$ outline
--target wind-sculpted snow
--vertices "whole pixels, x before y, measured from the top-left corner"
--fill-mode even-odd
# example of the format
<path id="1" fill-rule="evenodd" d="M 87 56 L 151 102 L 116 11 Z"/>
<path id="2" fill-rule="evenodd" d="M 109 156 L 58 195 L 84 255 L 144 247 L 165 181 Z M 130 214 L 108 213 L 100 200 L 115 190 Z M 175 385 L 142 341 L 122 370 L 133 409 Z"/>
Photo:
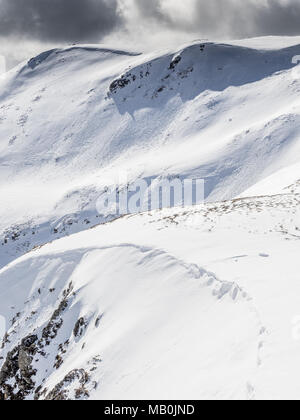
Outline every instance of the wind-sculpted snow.
<path id="1" fill-rule="evenodd" d="M 73 46 L 73 47 L 62 49 L 64 50 L 56 49 L 46 51 L 31 59 L 27 63 L 31 70 L 33 70 L 41 64 L 46 60 L 53 54 L 59 55 L 59 54 L 63 55 L 67 52 L 71 52 L 75 50 L 77 51 L 90 52 L 105 54 L 131 56 L 138 56 L 140 53 L 128 52 L 118 50 L 106 48 L 102 48 L 89 46 L 83 47 L 85 46 Z"/>
<path id="2" fill-rule="evenodd" d="M 297 361 L 297 341 L 293 333 L 293 321 L 298 312 L 297 284 L 300 218 L 299 196 L 291 195 L 250 198 L 175 210 L 171 209 L 127 217 L 82 233 L 64 238 L 35 250 L 0 271 L 0 306 L 7 319 L 8 327 L 1 352 L 0 395 L 6 399 L 16 399 L 161 398 L 235 398 L 242 399 L 287 397 L 295 394 L 299 384 L 294 365 Z M 25 369 L 18 355 L 28 354 Z M 21 344 L 29 338 L 34 341 L 29 348 Z M 278 374 L 282 378 L 278 383 L 275 379 Z M 18 388 L 25 381 L 26 387 Z"/>
<path id="3" fill-rule="evenodd" d="M 284 39 L 285 49 L 271 48 L 268 40 L 268 49 L 251 48 L 251 41 L 241 42 L 244 46 L 197 42 L 174 51 L 140 54 L 93 46 L 77 46 L 45 52 L 8 73 L 0 83 L 0 335 L 6 323 L 0 356 L 0 399 L 176 399 L 298 399 L 299 379 L 297 373 L 300 334 L 299 293 L 300 186 L 299 99 L 300 81 L 293 57 L 300 54 L 300 47 Z M 102 216 L 97 209 L 98 198 L 115 186 L 119 195 L 131 190 L 136 180 L 184 180 L 188 178 L 205 180 L 205 203 L 193 207 L 169 208 L 120 217 L 116 214 Z"/>
<path id="4" fill-rule="evenodd" d="M 225 377 L 219 379 L 220 384 L 232 373 L 225 360 L 218 359 L 216 350 L 211 352 L 212 339 L 217 347 L 222 345 L 223 337 L 207 329 L 208 316 L 210 327 L 227 331 L 226 346 L 236 345 L 236 336 L 241 346 L 257 346 L 257 336 L 259 332 L 259 321 L 251 310 L 251 303 L 246 293 L 233 284 L 220 281 L 212 274 L 194 265 L 188 265 L 163 252 L 149 248 L 124 245 L 113 247 L 80 250 L 39 257 L 29 257 L 22 262 L 18 262 L 0 274 L 1 289 L 11 282 L 13 276 L 15 288 L 20 289 L 14 310 L 4 303 L 6 294 L 2 295 L 1 306 L 14 320 L 3 342 L 2 356 L 5 361 L 0 372 L 0 396 L 12 399 L 86 399 L 92 397 L 125 398 L 123 387 L 128 388 L 126 397 L 140 396 L 157 397 L 162 394 L 178 397 L 182 395 L 197 395 L 199 384 L 188 378 L 184 384 L 181 376 L 184 371 L 200 370 L 206 367 L 208 353 L 214 364 L 214 371 L 225 370 Z M 249 321 L 247 333 L 239 323 L 229 324 L 233 312 Z M 25 370 L 20 363 L 20 351 L 31 352 Z M 153 386 L 159 372 L 165 375 L 164 383 Z M 250 372 L 245 360 L 239 367 L 246 377 Z M 30 346 L 17 348 L 14 343 L 30 340 Z M 75 371 L 84 376 L 84 383 L 76 381 Z M 11 360 L 15 352 L 18 365 L 13 369 Z M 255 354 L 249 353 L 250 363 L 255 363 Z M 142 378 L 131 370 L 145 372 Z M 225 303 L 219 308 L 215 307 L 218 300 Z M 174 350 L 169 349 L 173 342 L 175 346 Z M 188 351 L 189 357 L 183 356 Z"/>

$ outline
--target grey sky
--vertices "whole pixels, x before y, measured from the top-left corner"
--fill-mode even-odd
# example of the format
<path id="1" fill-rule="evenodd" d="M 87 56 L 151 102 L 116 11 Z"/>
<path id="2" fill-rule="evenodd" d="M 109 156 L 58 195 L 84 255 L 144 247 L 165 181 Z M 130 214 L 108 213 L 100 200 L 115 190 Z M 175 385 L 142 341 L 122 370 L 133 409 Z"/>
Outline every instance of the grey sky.
<path id="1" fill-rule="evenodd" d="M 139 9 L 144 19 L 148 20 L 154 20 L 163 25 L 171 27 L 175 30 L 179 31 L 194 32 L 198 31 L 200 36 L 219 36 L 248 37 L 264 35 L 300 35 L 300 0 L 196 0 L 186 3 L 187 10 L 192 4 L 193 12 L 189 18 L 182 14 L 170 14 L 172 6 L 163 7 L 169 2 L 162 0 L 135 0 L 136 7 Z"/>
<path id="2" fill-rule="evenodd" d="M 0 0 L 0 54 L 6 55 L 10 66 L 39 50 L 46 49 L 49 45 L 64 44 L 75 42 L 82 43 L 90 43 L 123 41 L 132 48 L 149 45 L 160 46 L 161 41 L 190 39 L 194 36 L 208 38 L 239 38 L 266 35 L 300 35 L 300 0 L 187 0 L 183 2 L 178 0 Z"/>
<path id="3" fill-rule="evenodd" d="M 12 35 L 24 35 L 29 38 L 50 41 L 92 41 L 112 31 L 122 21 L 117 10 L 118 4 L 118 0 L 17 0 L 0 0 L 0 34 L 9 36 Z"/>

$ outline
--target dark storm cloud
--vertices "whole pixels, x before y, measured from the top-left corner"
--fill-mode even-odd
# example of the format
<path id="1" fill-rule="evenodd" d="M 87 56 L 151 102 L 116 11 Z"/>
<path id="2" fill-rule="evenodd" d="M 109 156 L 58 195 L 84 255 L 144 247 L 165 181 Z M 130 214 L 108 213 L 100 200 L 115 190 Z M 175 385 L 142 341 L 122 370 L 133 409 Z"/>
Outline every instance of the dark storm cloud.
<path id="1" fill-rule="evenodd" d="M 119 11 L 119 4 L 124 4 L 128 14 L 132 13 L 138 16 L 135 22 L 130 21 L 131 25 L 130 30 L 134 36 L 135 23 L 147 26 L 147 22 L 156 23 L 163 27 L 179 32 L 194 33 L 209 36 L 236 36 L 283 35 L 294 35 L 300 33 L 300 0 L 195 0 L 193 5 L 191 1 L 182 4 L 180 13 L 175 13 L 178 3 L 167 0 L 133 0 L 133 9 L 130 0 L 0 0 L 0 35 L 9 37 L 15 35 L 43 41 L 76 41 L 81 42 L 96 41 L 108 34 L 120 29 L 124 23 Z"/>
<path id="2" fill-rule="evenodd" d="M 267 35 L 296 35 L 300 33 L 300 0 L 270 0 L 266 1 L 242 0 L 211 0 L 208 2 L 198 0 L 196 10 L 196 19 L 193 26 L 198 24 L 209 33 L 210 29 L 221 35 L 225 33 L 230 35 L 243 37 Z"/>
<path id="3" fill-rule="evenodd" d="M 48 41 L 96 41 L 103 36 L 109 33 L 121 24 L 121 18 L 118 12 L 118 0 L 0 0 L 0 35 L 5 36 L 22 36 L 39 40 Z"/>
<path id="4" fill-rule="evenodd" d="M 244 37 L 266 35 L 296 35 L 300 34 L 300 0 L 195 0 L 194 5 L 186 6 L 192 9 L 192 19 L 185 18 L 184 14 L 180 13 L 174 15 L 171 10 L 172 6 L 164 7 L 167 3 L 163 0 L 134 0 L 137 8 L 145 19 L 156 20 L 159 24 L 167 26 L 176 30 L 196 33 L 197 31 L 200 35 L 215 36 L 237 36 Z"/>

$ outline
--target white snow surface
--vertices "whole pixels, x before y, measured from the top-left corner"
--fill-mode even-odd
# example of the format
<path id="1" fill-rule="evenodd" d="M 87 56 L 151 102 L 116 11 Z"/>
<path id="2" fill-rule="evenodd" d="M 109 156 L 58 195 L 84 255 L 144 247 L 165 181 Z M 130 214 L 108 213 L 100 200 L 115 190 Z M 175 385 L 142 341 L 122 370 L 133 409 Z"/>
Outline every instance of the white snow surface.
<path id="1" fill-rule="evenodd" d="M 269 37 L 226 44 L 196 41 L 177 50 L 140 54 L 87 45 L 49 51 L 10 71 L 0 82 L 0 260 L 0 316 L 5 317 L 7 333 L 0 351 L 0 398 L 19 394 L 21 369 L 5 380 L 3 374 L 8 358 L 26 337 L 34 336 L 40 341 L 30 363 L 32 386 L 26 385 L 22 397 L 26 399 L 168 399 L 299 399 L 300 378 L 297 371 L 300 351 L 299 271 L 300 207 L 300 75 L 292 62 L 293 57 L 300 54 L 300 38 Z M 110 186 L 128 187 L 118 181 L 118 175 L 127 171 L 129 184 L 140 178 L 204 178 L 206 187 L 206 202 L 198 206 L 160 210 L 122 217 L 116 220 L 102 218 L 96 211 L 96 199 Z M 45 332 L 50 322 L 52 335 L 46 339 Z"/>

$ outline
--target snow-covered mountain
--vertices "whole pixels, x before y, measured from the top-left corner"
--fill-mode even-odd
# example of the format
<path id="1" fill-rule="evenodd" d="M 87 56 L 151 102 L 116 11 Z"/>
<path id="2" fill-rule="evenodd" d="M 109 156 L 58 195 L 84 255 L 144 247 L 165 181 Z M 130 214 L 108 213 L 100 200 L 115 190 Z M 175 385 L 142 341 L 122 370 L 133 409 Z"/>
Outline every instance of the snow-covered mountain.
<path id="1" fill-rule="evenodd" d="M 300 54 L 299 39 L 273 38 L 227 44 L 194 42 L 175 51 L 141 54 L 91 46 L 79 46 L 45 52 L 8 73 L 0 83 L 0 190 L 2 201 L 0 212 L 0 313 L 8 322 L 0 356 L 0 399 L 150 399 L 212 399 L 297 398 L 299 379 L 295 367 L 299 361 L 300 315 L 298 308 L 300 201 L 300 78 L 293 57 Z M 111 185 L 123 190 L 139 179 L 165 179 L 205 179 L 205 204 L 193 207 L 159 210 L 114 219 L 98 215 L 96 201 Z M 119 179 L 119 173 L 129 174 L 126 182 Z"/>

